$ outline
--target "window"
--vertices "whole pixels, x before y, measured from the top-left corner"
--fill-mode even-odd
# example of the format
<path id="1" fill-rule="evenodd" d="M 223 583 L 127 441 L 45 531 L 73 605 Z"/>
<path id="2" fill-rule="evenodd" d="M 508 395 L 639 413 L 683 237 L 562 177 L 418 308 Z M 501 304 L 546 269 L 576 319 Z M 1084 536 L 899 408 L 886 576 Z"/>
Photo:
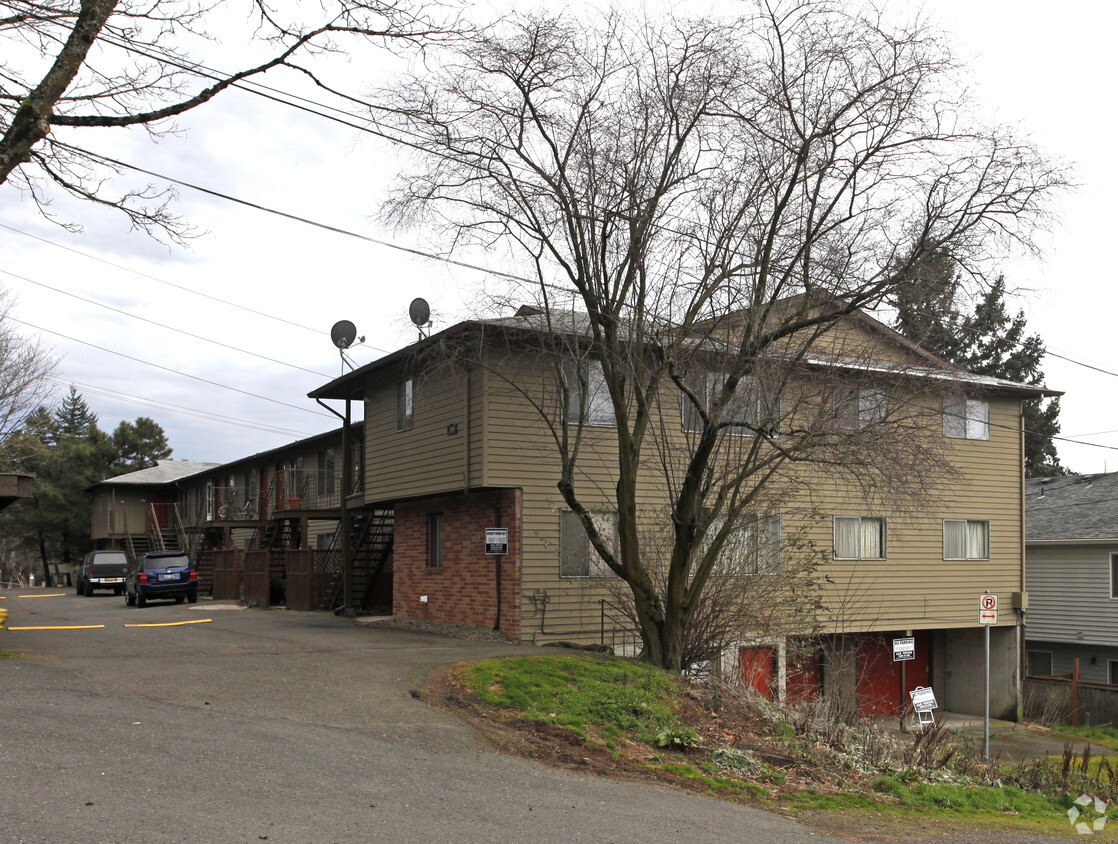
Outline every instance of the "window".
<path id="1" fill-rule="evenodd" d="M 608 577 L 614 574 L 605 561 L 592 545 L 580 519 L 574 511 L 565 509 L 560 511 L 560 577 Z M 612 548 L 616 549 L 617 535 L 616 514 L 611 511 L 591 511 L 590 516 L 598 532 Z"/>
<path id="2" fill-rule="evenodd" d="M 443 534 L 442 513 L 430 513 L 428 517 L 427 544 L 428 556 L 427 565 L 428 569 L 441 569 L 443 565 Z"/>
<path id="3" fill-rule="evenodd" d="M 331 550 L 334 546 L 336 534 L 326 533 L 316 535 L 316 548 L 319 550 Z"/>
<path id="4" fill-rule="evenodd" d="M 582 423 L 599 426 L 616 426 L 616 419 L 611 397 L 604 379 L 601 363 L 597 361 L 585 361 L 580 364 L 573 360 L 568 360 L 564 362 L 562 374 L 569 394 L 568 409 L 568 421 L 575 424 Z"/>
<path id="5" fill-rule="evenodd" d="M 774 428 L 780 416 L 780 401 L 766 396 L 758 379 L 747 375 L 740 380 L 733 396 L 723 413 L 722 424 L 732 424 L 726 429 L 729 433 L 746 436 L 752 436 L 755 428 L 763 427 Z M 709 409 L 716 401 L 727 376 L 716 372 L 707 372 L 687 377 L 690 385 L 705 409 Z M 702 427 L 700 414 L 691 400 L 683 396 L 683 427 L 685 431 L 694 432 L 700 431 Z"/>
<path id="6" fill-rule="evenodd" d="M 1030 676 L 1051 676 L 1053 673 L 1053 656 L 1051 652 L 1037 651 L 1029 650 L 1027 653 L 1027 674 Z"/>
<path id="7" fill-rule="evenodd" d="M 411 430 L 414 425 L 414 379 L 409 379 L 397 383 L 397 413 L 396 418 L 398 431 Z"/>
<path id="8" fill-rule="evenodd" d="M 726 537 L 713 571 L 720 575 L 745 575 L 776 574 L 780 572 L 782 564 L 782 523 L 780 515 L 761 516 L 749 514 L 740 516 Z M 721 528 L 721 524 L 712 524 L 708 530 L 703 554 Z"/>
<path id="9" fill-rule="evenodd" d="M 335 493 L 335 450 L 331 448 L 319 451 L 317 457 L 317 495 L 322 496 L 329 496 Z"/>
<path id="10" fill-rule="evenodd" d="M 1118 554 L 1110 554 L 1110 597 L 1113 599 L 1118 598 Z"/>
<path id="11" fill-rule="evenodd" d="M 989 440 L 989 404 L 985 400 L 945 398 L 943 405 L 943 432 L 945 437 Z"/>
<path id="12" fill-rule="evenodd" d="M 1118 684 L 1118 661 L 1114 660 L 1108 660 L 1108 683 L 1114 685 Z"/>
<path id="13" fill-rule="evenodd" d="M 879 389 L 852 389 L 839 398 L 836 414 L 837 427 L 844 430 L 862 430 L 882 422 L 886 415 L 886 397 L 884 391 Z"/>
<path id="14" fill-rule="evenodd" d="M 834 521 L 834 559 L 886 559 L 886 519 L 876 517 L 843 517 L 835 516 Z"/>
<path id="15" fill-rule="evenodd" d="M 985 521 L 944 519 L 943 524 L 943 559 L 948 560 L 989 560 L 989 522 Z"/>

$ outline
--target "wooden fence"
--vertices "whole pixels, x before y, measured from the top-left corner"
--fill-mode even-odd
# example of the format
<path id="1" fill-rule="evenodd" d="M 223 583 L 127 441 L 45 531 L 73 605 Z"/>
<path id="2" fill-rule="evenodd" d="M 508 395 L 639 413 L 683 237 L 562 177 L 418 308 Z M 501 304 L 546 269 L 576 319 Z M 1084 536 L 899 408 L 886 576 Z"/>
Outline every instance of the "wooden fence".
<path id="1" fill-rule="evenodd" d="M 1043 724 L 1079 726 L 1118 726 L 1118 685 L 1083 681 L 1079 679 L 1078 662 L 1076 658 L 1072 673 L 1059 675 L 1028 677 L 1024 680 L 1023 709 L 1025 720 Z"/>

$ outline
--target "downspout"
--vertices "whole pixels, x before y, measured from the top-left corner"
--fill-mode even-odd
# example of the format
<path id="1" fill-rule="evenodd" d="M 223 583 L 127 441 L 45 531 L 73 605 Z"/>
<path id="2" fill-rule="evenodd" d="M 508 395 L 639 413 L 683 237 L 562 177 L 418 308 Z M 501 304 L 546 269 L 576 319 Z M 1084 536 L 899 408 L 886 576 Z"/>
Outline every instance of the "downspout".
<path id="1" fill-rule="evenodd" d="M 1027 592 L 1026 569 L 1026 514 L 1025 491 L 1026 487 L 1025 474 L 1025 435 L 1024 406 L 1023 401 L 1018 401 L 1020 441 L 1019 445 L 1021 458 L 1019 462 L 1020 468 L 1019 498 L 1020 514 L 1020 586 L 1022 598 L 1022 608 L 1016 612 L 1018 659 L 1016 683 L 1016 714 L 1018 723 L 1023 720 L 1023 696 L 1027 659 L 1024 599 Z"/>
<path id="2" fill-rule="evenodd" d="M 345 412 L 343 416 L 320 399 L 316 399 L 317 403 L 343 421 L 342 436 L 342 486 L 340 502 L 341 542 L 341 551 L 343 558 L 343 614 L 349 616 L 353 612 L 351 602 L 352 580 L 352 561 L 350 553 L 350 529 L 347 504 L 351 481 L 351 459 L 349 443 L 349 435 L 351 412 L 351 399 L 347 397 L 345 401 Z"/>

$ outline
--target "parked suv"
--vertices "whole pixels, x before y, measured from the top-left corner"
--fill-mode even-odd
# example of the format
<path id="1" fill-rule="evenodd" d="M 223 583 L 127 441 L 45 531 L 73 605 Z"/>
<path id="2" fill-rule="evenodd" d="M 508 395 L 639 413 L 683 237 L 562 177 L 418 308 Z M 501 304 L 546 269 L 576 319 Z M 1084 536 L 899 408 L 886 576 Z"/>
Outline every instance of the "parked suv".
<path id="1" fill-rule="evenodd" d="M 122 593 L 128 568 L 128 556 L 123 550 L 96 550 L 88 553 L 84 558 L 77 575 L 76 590 L 78 595 L 93 596 L 95 589 L 113 589 L 115 595 Z"/>
<path id="2" fill-rule="evenodd" d="M 181 551 L 148 552 L 128 572 L 125 584 L 125 601 L 128 606 L 145 606 L 148 600 L 173 599 L 180 604 L 184 598 L 191 603 L 196 603 L 198 598 L 197 573 L 187 554 Z"/>

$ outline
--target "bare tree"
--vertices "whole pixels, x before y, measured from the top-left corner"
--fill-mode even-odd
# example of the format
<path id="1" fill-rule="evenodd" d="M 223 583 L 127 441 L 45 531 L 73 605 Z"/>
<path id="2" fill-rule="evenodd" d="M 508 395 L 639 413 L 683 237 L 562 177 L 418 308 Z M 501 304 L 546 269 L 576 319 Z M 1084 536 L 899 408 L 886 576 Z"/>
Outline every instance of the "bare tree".
<path id="1" fill-rule="evenodd" d="M 339 37 L 356 36 L 387 46 L 413 45 L 445 35 L 452 27 L 430 19 L 422 5 L 400 0 L 330 0 L 314 7 L 322 17 L 316 22 L 281 19 L 273 6 L 261 0 L 247 1 L 245 10 L 256 13 L 256 40 L 271 53 L 265 59 L 233 72 L 213 70 L 192 57 L 184 45 L 207 38 L 207 21 L 223 3 L 194 0 L 43 0 L 21 0 L 0 4 L 7 11 L 0 19 L 0 43 L 6 44 L 0 66 L 0 185 L 10 180 L 28 193 L 48 217 L 50 188 L 59 188 L 75 197 L 122 210 L 138 228 L 180 239 L 185 227 L 167 210 L 172 191 L 151 186 L 138 191 L 116 192 L 107 176 L 113 165 L 81 148 L 80 134 L 58 130 L 143 126 L 154 135 L 175 131 L 171 119 L 211 100 L 215 95 L 278 67 L 288 67 L 320 82 L 299 58 L 339 49 Z"/>
<path id="2" fill-rule="evenodd" d="M 971 120 L 956 65 L 943 42 L 920 22 L 897 27 L 842 3 L 757 4 L 753 13 L 735 20 L 635 20 L 613 13 L 588 23 L 566 15 L 516 15 L 448 54 L 396 90 L 397 118 L 423 156 L 398 186 L 385 216 L 407 224 L 441 224 L 453 243 L 472 241 L 509 250 L 528 279 L 514 295 L 531 295 L 537 309 L 506 325 L 521 328 L 517 360 L 531 343 L 553 374 L 547 389 L 509 377 L 548 425 L 559 461 L 561 498 L 580 518 L 596 552 L 632 591 L 646 659 L 679 670 L 686 635 L 725 548 L 744 518 L 773 510 L 783 497 L 812 494 L 795 467 L 804 462 L 873 496 L 916 502 L 946 465 L 927 432 L 932 411 L 910 366 L 892 366 L 833 329 L 886 300 L 926 256 L 945 248 L 979 274 L 987 252 L 1016 244 L 1030 248 L 1050 196 L 1066 185 L 1066 176 L 1008 130 Z M 587 461 L 610 448 L 609 496 L 616 511 L 616 539 L 594 513 L 606 485 L 591 479 Z M 640 523 L 656 509 L 673 532 L 663 553 L 641 541 Z M 648 472 L 653 465 L 666 482 L 663 500 L 649 502 Z M 594 427 L 612 426 L 608 447 Z"/>
<path id="3" fill-rule="evenodd" d="M 6 442 L 10 434 L 19 429 L 27 416 L 40 407 L 50 393 L 51 385 L 48 379 L 57 362 L 51 351 L 36 341 L 28 339 L 21 335 L 8 315 L 13 301 L 8 291 L 0 290 L 0 447 Z"/>

